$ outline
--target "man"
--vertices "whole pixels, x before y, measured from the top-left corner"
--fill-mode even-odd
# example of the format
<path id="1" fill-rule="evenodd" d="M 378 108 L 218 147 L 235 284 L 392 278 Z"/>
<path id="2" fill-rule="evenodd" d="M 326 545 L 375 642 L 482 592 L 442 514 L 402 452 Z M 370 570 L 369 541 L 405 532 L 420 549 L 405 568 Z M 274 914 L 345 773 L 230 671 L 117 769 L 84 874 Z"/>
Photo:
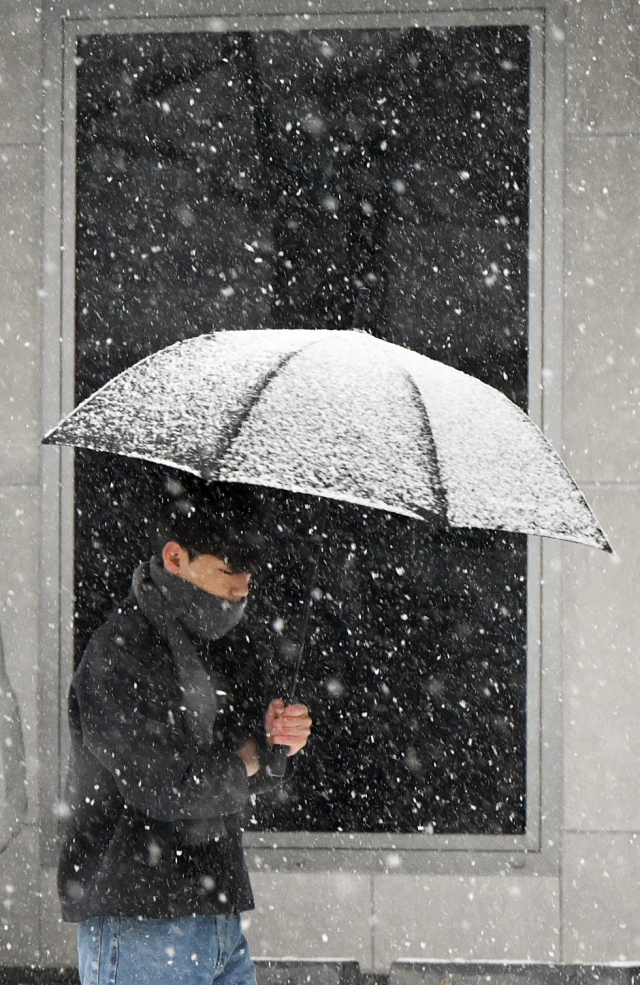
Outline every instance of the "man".
<path id="1" fill-rule="evenodd" d="M 266 706 L 262 669 L 247 635 L 238 629 L 260 553 L 255 511 L 247 508 L 247 495 L 217 490 L 175 500 L 156 530 L 154 557 L 135 571 L 130 596 L 92 637 L 72 682 L 70 693 L 71 756 L 58 882 L 64 920 L 78 922 L 79 967 L 82 985 L 162 985 L 175 982 L 211 985 L 214 976 L 227 985 L 253 985 L 256 977 L 238 915 L 254 905 L 242 847 L 242 818 L 250 796 L 274 788 L 279 781 L 267 770 L 274 745 L 287 745 L 292 756 L 305 746 L 312 726 L 306 707 L 273 700 Z"/>

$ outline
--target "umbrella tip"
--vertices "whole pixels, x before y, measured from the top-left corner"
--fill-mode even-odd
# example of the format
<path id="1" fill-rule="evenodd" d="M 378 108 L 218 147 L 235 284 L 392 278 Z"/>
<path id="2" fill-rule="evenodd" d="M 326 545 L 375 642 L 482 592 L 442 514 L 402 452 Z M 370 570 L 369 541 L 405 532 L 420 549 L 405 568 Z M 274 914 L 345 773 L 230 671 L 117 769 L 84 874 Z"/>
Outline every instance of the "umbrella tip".
<path id="1" fill-rule="evenodd" d="M 39 442 L 43 445 L 57 445 L 61 443 L 58 439 L 58 425 L 44 434 Z"/>
<path id="2" fill-rule="evenodd" d="M 602 529 L 599 526 L 596 533 L 596 545 L 599 549 L 608 554 L 614 554 L 614 550 L 609 540 Z"/>

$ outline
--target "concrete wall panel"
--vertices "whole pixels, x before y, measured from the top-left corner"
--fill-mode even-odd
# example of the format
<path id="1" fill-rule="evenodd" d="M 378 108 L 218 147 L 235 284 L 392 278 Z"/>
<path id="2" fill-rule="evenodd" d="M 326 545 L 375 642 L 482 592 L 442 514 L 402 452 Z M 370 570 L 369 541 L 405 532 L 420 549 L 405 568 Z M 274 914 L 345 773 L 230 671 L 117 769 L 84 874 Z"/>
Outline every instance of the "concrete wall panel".
<path id="1" fill-rule="evenodd" d="M 640 957 L 640 840 L 636 834 L 605 832 L 565 835 L 564 858 L 563 907 L 564 921 L 564 961 L 593 963 L 638 962 Z"/>
<path id="2" fill-rule="evenodd" d="M 636 487 L 588 489 L 591 503 L 617 551 L 613 557 L 569 545 L 564 549 L 564 612 L 565 690 L 564 713 L 565 756 L 565 826 L 570 829 L 640 830 L 640 785 L 637 778 L 640 759 L 640 719 L 638 715 L 638 697 L 640 693 L 640 610 L 637 599 L 640 576 L 640 500 Z"/>
<path id="3" fill-rule="evenodd" d="M 577 480 L 637 481 L 640 477 L 640 429 L 638 419 L 640 404 L 640 287 L 638 279 L 638 256 L 640 248 L 640 167 L 640 136 L 621 138 L 593 139 L 571 138 L 567 143 L 566 244 L 567 249 L 565 359 L 566 378 L 565 405 L 565 457 Z"/>
<path id="4" fill-rule="evenodd" d="M 254 872 L 252 877 L 257 909 L 245 917 L 246 931 L 252 953 L 255 957 L 284 959 L 288 958 L 357 960 L 365 971 L 372 970 L 371 938 L 372 934 L 371 881 L 370 876 L 345 873 L 270 873 Z"/>
<path id="5" fill-rule="evenodd" d="M 568 124 L 572 130 L 617 133 L 640 129 L 640 8 L 635 0 L 592 0 L 588 2 L 573 1 L 568 4 L 567 31 L 567 68 Z"/>
<path id="6" fill-rule="evenodd" d="M 37 832 L 34 826 L 26 827 L 0 856 L 0 966 L 29 965 L 40 961 L 39 940 L 39 872 L 37 848 Z"/>
<path id="7" fill-rule="evenodd" d="M 374 879 L 375 969 L 385 970 L 395 961 L 403 959 L 439 961 L 523 961 L 552 962 L 559 959 L 559 936 L 560 924 L 558 879 L 550 877 L 484 876 L 397 876 L 378 877 Z"/>
<path id="8" fill-rule="evenodd" d="M 0 543 L 3 554 L 3 562 L 0 566 L 0 626 L 3 638 L 7 671 L 19 704 L 25 742 L 28 781 L 29 815 L 34 822 L 37 817 L 37 712 L 38 608 L 39 491 L 37 487 L 0 487 Z"/>
<path id="9" fill-rule="evenodd" d="M 4 147 L 0 146 L 0 200 L 3 206 L 0 212 L 0 395 L 0 484 L 38 484 L 38 475 L 40 428 L 40 301 L 38 295 L 40 284 L 40 261 L 42 213 L 41 196 L 41 156 L 38 147 Z"/>
<path id="10" fill-rule="evenodd" d="M 41 137 L 42 123 L 42 76 L 41 72 L 42 44 L 41 5 L 31 0 L 12 0 L 0 6 L 0 106 L 0 144 L 38 143 Z"/>
<path id="11" fill-rule="evenodd" d="M 74 967 L 77 963 L 77 952 L 76 945 L 77 925 L 63 922 L 61 916 L 56 885 L 57 873 L 55 869 L 48 868 L 41 871 L 40 923 L 40 946 L 41 962 L 43 967 Z"/>

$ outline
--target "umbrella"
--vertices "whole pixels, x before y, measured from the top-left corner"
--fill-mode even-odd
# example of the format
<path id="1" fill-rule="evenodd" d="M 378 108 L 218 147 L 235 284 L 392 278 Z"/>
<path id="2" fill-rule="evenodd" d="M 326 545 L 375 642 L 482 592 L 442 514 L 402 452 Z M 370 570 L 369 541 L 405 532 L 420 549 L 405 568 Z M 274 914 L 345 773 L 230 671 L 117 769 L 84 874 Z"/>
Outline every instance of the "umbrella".
<path id="1" fill-rule="evenodd" d="M 250 330 L 215 333 L 179 342 L 140 361 L 94 393 L 45 436 L 44 443 L 72 445 L 159 462 L 212 480 L 254 484 L 346 501 L 456 527 L 479 527 L 556 537 L 610 550 L 606 537 L 565 466 L 535 424 L 503 394 L 468 375 L 412 351 L 359 332 L 344 330 Z"/>
<path id="2" fill-rule="evenodd" d="M 449 526 L 495 529 L 567 539 L 610 551 L 608 541 L 575 482 L 543 434 L 523 411 L 497 390 L 449 366 L 355 330 L 245 330 L 209 334 L 176 343 L 140 361 L 91 395 L 45 436 L 44 443 L 73 445 L 152 461 L 190 472 L 207 480 L 253 484 L 355 503 Z M 287 749 L 283 748 L 270 767 L 274 775 L 283 775 Z M 308 620 L 316 560 L 311 565 L 303 637 Z M 301 645 L 290 691 L 292 699 L 302 654 Z"/>

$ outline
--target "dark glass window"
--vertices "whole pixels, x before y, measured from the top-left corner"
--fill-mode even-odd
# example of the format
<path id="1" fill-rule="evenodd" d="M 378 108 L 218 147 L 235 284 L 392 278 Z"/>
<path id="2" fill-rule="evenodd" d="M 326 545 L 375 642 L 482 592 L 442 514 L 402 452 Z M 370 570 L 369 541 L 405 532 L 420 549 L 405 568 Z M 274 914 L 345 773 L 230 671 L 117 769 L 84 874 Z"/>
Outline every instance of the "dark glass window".
<path id="1" fill-rule="evenodd" d="M 528 84 L 529 40 L 526 27 L 95 36 L 82 39 L 78 46 L 76 399 L 81 399 L 136 360 L 179 339 L 215 330 L 278 327 L 358 328 L 461 368 L 527 405 Z M 311 706 L 316 730 L 311 748 L 300 757 L 295 777 L 279 796 L 260 799 L 252 825 L 277 830 L 518 833 L 525 828 L 526 537 L 502 533 L 440 530 L 401 518 L 332 503 L 329 508 L 298 696 Z M 81 451 L 76 458 L 76 654 L 127 586 L 135 563 L 149 553 L 144 530 L 164 474 L 157 466 Z M 280 544 L 260 580 L 248 620 L 274 683 L 287 680 L 300 638 L 306 567 L 318 520 L 318 501 L 301 498 L 280 499 Z"/>

